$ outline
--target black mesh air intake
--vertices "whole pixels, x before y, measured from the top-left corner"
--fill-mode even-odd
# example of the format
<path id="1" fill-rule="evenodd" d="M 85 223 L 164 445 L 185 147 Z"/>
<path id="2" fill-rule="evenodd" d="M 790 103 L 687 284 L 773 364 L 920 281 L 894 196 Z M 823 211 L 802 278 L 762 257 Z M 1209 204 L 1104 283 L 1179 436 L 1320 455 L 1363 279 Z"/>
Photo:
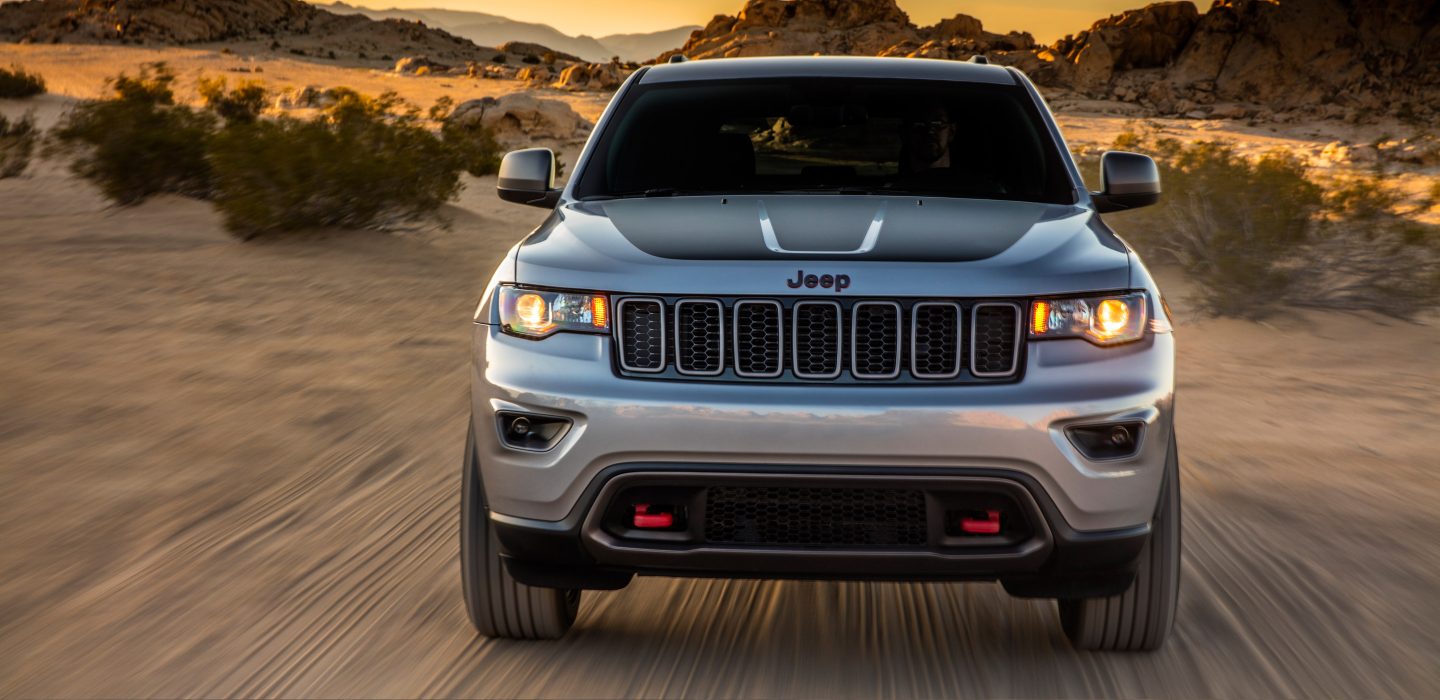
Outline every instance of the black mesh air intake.
<path id="1" fill-rule="evenodd" d="M 925 498 L 920 490 L 878 488 L 741 487 L 713 487 L 708 489 L 705 510 L 705 540 L 717 544 L 836 547 L 924 547 L 928 542 Z"/>
<path id="2" fill-rule="evenodd" d="M 949 378 L 958 376 L 963 363 L 961 336 L 961 309 L 958 304 L 944 302 L 918 303 L 912 310 L 912 329 L 913 358 L 911 371 L 917 378 Z"/>
<path id="3" fill-rule="evenodd" d="M 719 374 L 724 368 L 723 308 L 718 301 L 704 300 L 683 300 L 676 303 L 676 323 L 674 331 L 676 339 L 675 366 L 682 374 Z"/>
<path id="4" fill-rule="evenodd" d="M 657 300 L 643 299 L 626 299 L 619 302 L 617 311 L 621 360 L 622 367 L 627 370 L 658 372 L 664 368 L 665 359 L 664 304 Z"/>
<path id="5" fill-rule="evenodd" d="M 793 310 L 794 322 L 794 371 L 797 377 L 812 379 L 832 378 L 838 376 L 841 370 L 841 310 L 839 304 L 832 302 L 806 301 L 796 303 Z"/>
<path id="6" fill-rule="evenodd" d="M 852 334 L 852 372 L 857 378 L 886 379 L 898 376 L 901 362 L 901 318 L 899 305 L 892 302 L 860 302 L 853 307 Z"/>
<path id="7" fill-rule="evenodd" d="M 979 377 L 1008 375 L 1016 371 L 1017 345 L 1020 328 L 1020 311 L 1018 306 L 1010 303 L 981 303 L 974 306 L 971 332 L 972 344 L 972 372 Z"/>
<path id="8" fill-rule="evenodd" d="M 734 349 L 736 374 L 747 377 L 778 377 L 783 367 L 783 308 L 775 301 L 741 301 L 736 304 L 734 312 Z"/>

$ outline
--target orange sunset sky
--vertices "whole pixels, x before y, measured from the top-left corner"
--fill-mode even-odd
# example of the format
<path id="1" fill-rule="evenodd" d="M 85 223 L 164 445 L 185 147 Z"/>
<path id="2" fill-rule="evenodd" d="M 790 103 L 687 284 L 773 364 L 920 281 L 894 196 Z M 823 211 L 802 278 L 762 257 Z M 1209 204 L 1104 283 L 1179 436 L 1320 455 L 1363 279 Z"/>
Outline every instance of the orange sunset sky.
<path id="1" fill-rule="evenodd" d="M 497 14 L 513 19 L 548 24 L 568 34 L 601 36 L 606 34 L 655 31 L 685 25 L 702 25 L 717 13 L 734 14 L 743 6 L 743 0 L 349 0 L 349 4 L 378 8 L 398 7 L 405 8 L 441 7 Z M 1047 42 L 1088 27 L 1093 21 L 1122 10 L 1144 6 L 1148 0 L 983 0 L 960 2 L 953 0 L 899 0 L 899 4 L 917 24 L 926 25 L 959 13 L 975 16 L 991 31 L 1025 30 L 1033 33 L 1038 41 Z"/>

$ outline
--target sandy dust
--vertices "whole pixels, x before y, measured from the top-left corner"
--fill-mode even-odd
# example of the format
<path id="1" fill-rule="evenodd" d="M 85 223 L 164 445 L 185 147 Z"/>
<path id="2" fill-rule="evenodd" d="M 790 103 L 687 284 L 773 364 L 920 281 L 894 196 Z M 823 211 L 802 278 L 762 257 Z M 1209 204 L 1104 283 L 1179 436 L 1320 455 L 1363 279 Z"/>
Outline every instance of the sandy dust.
<path id="1" fill-rule="evenodd" d="M 466 403 L 468 317 L 494 262 L 545 213 L 498 202 L 489 180 L 474 180 L 447 214 L 453 225 L 398 235 L 333 231 L 241 244 L 229 238 L 205 203 L 164 196 L 129 210 L 113 208 L 57 163 L 41 162 L 20 179 L 0 181 L 0 560 L 0 696 L 571 696 L 898 696 L 1431 697 L 1440 689 L 1440 516 L 1437 472 L 1440 318 L 1408 323 L 1361 315 L 1293 312 L 1258 323 L 1199 318 L 1186 307 L 1184 278 L 1159 271 L 1181 318 L 1179 430 L 1186 504 L 1184 578 L 1176 633 L 1163 651 L 1142 657 L 1076 653 L 1058 631 L 1052 602 L 1011 600 L 995 585 L 884 584 L 641 579 L 624 591 L 587 595 L 573 636 L 554 644 L 479 639 L 465 621 L 459 589 L 456 523 Z M 333 85 L 313 64 L 282 59 L 264 77 Z M 399 79 L 351 71 L 344 82 L 361 89 Z M 92 83 L 34 63 L 60 89 Z"/>

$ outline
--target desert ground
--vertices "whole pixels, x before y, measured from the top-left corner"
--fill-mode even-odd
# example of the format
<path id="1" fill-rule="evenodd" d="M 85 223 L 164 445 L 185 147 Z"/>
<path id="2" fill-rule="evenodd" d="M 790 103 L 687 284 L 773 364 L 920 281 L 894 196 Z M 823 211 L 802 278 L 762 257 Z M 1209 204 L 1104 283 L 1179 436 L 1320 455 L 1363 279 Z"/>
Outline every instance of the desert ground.
<path id="1" fill-rule="evenodd" d="M 1159 653 L 1134 656 L 1076 653 L 1059 633 L 1053 602 L 1010 599 L 994 584 L 890 584 L 640 579 L 623 592 L 587 593 L 575 631 L 561 642 L 525 643 L 481 639 L 466 622 L 459 589 L 457 524 L 470 314 L 494 263 L 545 214 L 496 200 L 491 179 L 472 179 L 441 225 L 384 233 L 333 230 L 241 243 L 226 235 L 209 204 L 171 196 L 117 209 L 54 161 L 39 161 L 21 178 L 0 181 L 0 588 L 0 697 L 434 696 L 569 697 L 875 697 L 879 696 L 1432 697 L 1440 690 L 1440 479 L 1437 474 L 1440 318 L 1399 321 L 1369 315 L 1295 311 L 1257 322 L 1203 318 L 1186 304 L 1186 279 L 1176 270 L 1157 271 L 1180 318 L 1179 430 L 1185 512 L 1182 599 L 1174 636 Z M 149 49 L 115 49 L 103 66 L 83 47 L 11 47 L 0 49 L 0 65 L 18 60 L 45 75 L 58 95 L 0 105 L 10 117 L 34 108 L 48 122 L 105 76 L 152 58 Z M 260 60 L 266 81 L 401 87 L 420 105 L 442 93 L 441 78 L 400 78 L 377 71 L 272 57 Z M 1128 117 L 1068 110 L 1062 118 L 1071 137 L 1105 143 Z M 1222 123 L 1208 131 L 1178 120 L 1166 127 L 1322 146 L 1332 137 Z M 189 49 L 162 52 L 187 77 L 199 65 L 245 58 Z M 467 81 L 463 98 L 522 88 L 502 81 Z M 606 96 L 557 94 L 593 119 Z"/>

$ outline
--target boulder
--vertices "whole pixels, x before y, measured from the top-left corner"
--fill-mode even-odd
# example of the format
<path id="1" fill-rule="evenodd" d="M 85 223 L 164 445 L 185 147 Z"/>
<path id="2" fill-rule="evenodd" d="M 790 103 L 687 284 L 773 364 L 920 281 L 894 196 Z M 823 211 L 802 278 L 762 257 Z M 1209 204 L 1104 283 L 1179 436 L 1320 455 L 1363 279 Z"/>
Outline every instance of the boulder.
<path id="1" fill-rule="evenodd" d="M 618 88 L 632 71 L 616 63 L 580 63 L 565 67 L 551 86 L 560 89 L 582 91 L 612 91 Z"/>
<path id="2" fill-rule="evenodd" d="M 402 74 L 422 75 L 444 71 L 448 71 L 450 67 L 430 60 L 424 56 L 409 56 L 398 59 L 394 65 L 393 72 Z"/>
<path id="3" fill-rule="evenodd" d="M 566 103 L 559 100 L 538 98 L 529 93 L 519 92 L 498 97 L 487 97 L 466 101 L 456 106 L 448 119 L 459 124 L 479 123 L 491 129 L 499 143 L 511 147 L 537 141 L 570 142 L 583 139 L 593 126 Z"/>
<path id="4" fill-rule="evenodd" d="M 540 44 L 531 42 L 511 41 L 500 45 L 497 49 L 503 53 L 521 56 L 533 56 L 537 58 L 544 58 L 548 55 L 556 61 L 562 61 L 568 63 L 580 62 L 584 60 L 575 55 L 557 51 Z"/>

